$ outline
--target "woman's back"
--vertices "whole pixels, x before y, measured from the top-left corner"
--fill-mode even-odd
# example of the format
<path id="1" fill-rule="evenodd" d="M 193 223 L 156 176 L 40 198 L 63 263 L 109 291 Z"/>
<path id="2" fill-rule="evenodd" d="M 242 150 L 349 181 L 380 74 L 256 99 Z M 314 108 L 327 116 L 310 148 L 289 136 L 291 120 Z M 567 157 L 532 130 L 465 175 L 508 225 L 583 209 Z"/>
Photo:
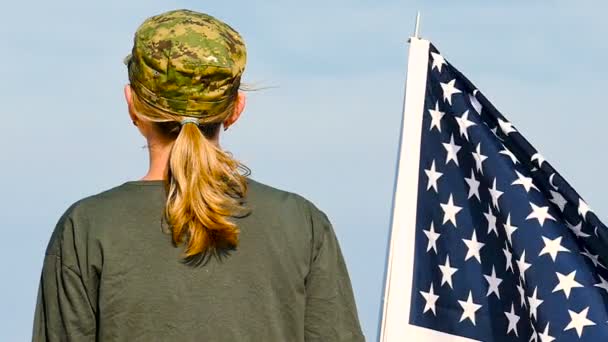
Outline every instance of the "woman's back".
<path id="1" fill-rule="evenodd" d="M 128 182 L 76 202 L 68 208 L 57 224 L 46 250 L 35 315 L 33 341 L 343 341 L 363 341 L 348 273 L 332 226 L 324 213 L 303 197 L 256 182 L 240 171 L 249 169 L 219 146 L 220 126 L 226 129 L 237 121 L 245 105 L 245 95 L 239 89 L 246 59 L 246 48 L 241 35 L 225 23 L 207 14 L 186 10 L 175 10 L 148 18 L 137 30 L 131 55 L 125 59 L 130 82 L 124 89 L 130 118 L 147 141 L 151 167 L 142 179 Z"/>
<path id="2" fill-rule="evenodd" d="M 304 341 L 363 341 L 347 270 L 331 224 L 323 212 L 302 196 L 277 189 L 248 178 L 249 191 L 245 202 L 253 209 L 249 215 L 235 219 L 241 229 L 240 246 L 221 257 L 210 257 L 197 264 L 188 264 L 181 260 L 182 248 L 173 246 L 162 219 L 165 197 L 163 181 L 131 181 L 77 202 L 68 209 L 59 222 L 47 249 L 36 313 L 33 340 L 38 341 Z"/>

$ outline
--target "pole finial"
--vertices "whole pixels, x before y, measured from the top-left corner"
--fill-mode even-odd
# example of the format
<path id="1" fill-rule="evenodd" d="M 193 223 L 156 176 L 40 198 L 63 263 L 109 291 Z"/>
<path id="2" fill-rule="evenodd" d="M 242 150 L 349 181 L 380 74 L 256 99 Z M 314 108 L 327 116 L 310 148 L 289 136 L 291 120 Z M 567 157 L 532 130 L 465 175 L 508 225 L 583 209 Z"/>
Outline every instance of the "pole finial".
<path id="1" fill-rule="evenodd" d="M 416 17 L 415 27 L 414 36 L 415 38 L 419 38 L 420 20 L 420 11 L 418 11 Z"/>

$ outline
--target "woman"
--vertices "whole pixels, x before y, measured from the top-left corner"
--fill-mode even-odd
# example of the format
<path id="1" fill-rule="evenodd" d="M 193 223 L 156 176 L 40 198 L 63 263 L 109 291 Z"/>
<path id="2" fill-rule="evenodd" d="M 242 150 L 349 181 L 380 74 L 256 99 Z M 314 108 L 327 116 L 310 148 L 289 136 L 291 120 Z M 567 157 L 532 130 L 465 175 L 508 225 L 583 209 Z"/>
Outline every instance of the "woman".
<path id="1" fill-rule="evenodd" d="M 57 224 L 46 250 L 40 283 L 33 332 L 34 341 L 363 341 L 349 276 L 332 226 L 326 215 L 312 203 L 301 196 L 260 183 L 238 172 L 245 167 L 218 146 L 221 124 L 225 130 L 237 121 L 245 105 L 245 95 L 238 90 L 246 59 L 245 45 L 240 35 L 228 25 L 209 15 L 186 10 L 175 10 L 149 18 L 136 31 L 132 53 L 127 59 L 130 84 L 124 88 L 131 119 L 148 142 L 151 168 L 143 179 L 131 181 L 78 201 L 68 208 Z"/>

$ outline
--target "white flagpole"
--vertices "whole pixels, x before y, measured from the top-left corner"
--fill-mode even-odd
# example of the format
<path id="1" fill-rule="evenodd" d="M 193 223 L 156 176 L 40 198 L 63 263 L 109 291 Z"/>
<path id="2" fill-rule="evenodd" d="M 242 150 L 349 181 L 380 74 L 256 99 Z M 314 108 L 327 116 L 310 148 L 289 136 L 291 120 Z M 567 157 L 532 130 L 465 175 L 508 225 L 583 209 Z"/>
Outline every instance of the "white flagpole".
<path id="1" fill-rule="evenodd" d="M 412 293 L 414 274 L 415 240 L 421 134 L 424 111 L 429 55 L 430 41 L 419 38 L 420 22 L 420 12 L 417 13 L 414 35 L 409 40 L 410 44 L 400 137 L 400 142 L 393 199 L 389 246 L 385 279 L 385 285 L 379 342 L 390 342 L 414 341 L 421 342 L 439 342 L 472 341 L 464 338 L 409 324 L 412 296 L 419 296 L 419 293 Z"/>

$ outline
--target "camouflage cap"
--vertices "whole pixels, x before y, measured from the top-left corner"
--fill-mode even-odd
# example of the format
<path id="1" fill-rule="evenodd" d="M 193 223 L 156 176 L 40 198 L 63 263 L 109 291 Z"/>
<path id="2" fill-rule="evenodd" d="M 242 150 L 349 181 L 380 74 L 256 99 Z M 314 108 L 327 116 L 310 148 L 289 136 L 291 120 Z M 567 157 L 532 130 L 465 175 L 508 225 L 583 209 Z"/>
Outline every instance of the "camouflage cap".
<path id="1" fill-rule="evenodd" d="M 144 21 L 136 31 L 132 53 L 124 59 L 128 67 L 131 87 L 142 100 L 152 106 L 174 114 L 201 117 L 217 115 L 226 109 L 237 93 L 246 62 L 246 49 L 243 39 L 235 30 L 225 23 L 209 15 L 189 10 L 174 10 L 150 17 Z"/>

